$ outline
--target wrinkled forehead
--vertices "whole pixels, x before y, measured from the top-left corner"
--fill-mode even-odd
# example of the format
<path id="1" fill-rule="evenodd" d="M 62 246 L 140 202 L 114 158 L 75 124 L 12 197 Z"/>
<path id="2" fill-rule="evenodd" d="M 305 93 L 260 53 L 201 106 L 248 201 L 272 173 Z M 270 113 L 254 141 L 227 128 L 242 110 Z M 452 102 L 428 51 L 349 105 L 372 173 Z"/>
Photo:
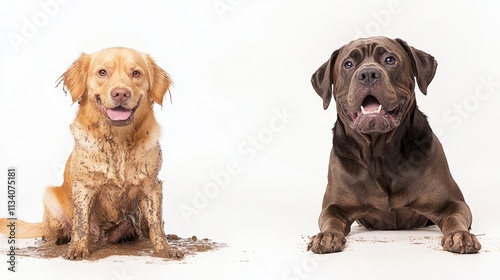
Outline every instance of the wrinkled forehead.
<path id="1" fill-rule="evenodd" d="M 111 48 L 99 51 L 92 54 L 91 66 L 96 67 L 123 68 L 127 69 L 131 69 L 139 67 L 145 69 L 148 67 L 143 54 L 133 50 L 125 48 Z"/>
<path id="2" fill-rule="evenodd" d="M 377 54 L 390 53 L 397 56 L 404 56 L 405 54 L 403 48 L 394 40 L 384 37 L 374 37 L 370 38 L 365 38 L 352 41 L 346 45 L 342 47 L 339 56 L 342 59 L 348 57 L 357 57 L 359 56 L 363 58 L 376 56 Z"/>

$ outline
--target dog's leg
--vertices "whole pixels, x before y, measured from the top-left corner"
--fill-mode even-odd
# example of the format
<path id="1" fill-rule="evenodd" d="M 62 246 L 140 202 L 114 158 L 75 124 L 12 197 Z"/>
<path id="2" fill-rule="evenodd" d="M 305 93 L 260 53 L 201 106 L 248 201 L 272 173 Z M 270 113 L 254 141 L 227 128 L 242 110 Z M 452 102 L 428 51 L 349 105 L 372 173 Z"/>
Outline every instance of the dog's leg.
<path id="1" fill-rule="evenodd" d="M 463 254 L 476 253 L 481 249 L 481 246 L 475 235 L 469 232 L 470 226 L 472 222 L 472 216 L 469 208 L 465 202 L 460 201 L 456 202 L 450 202 L 448 203 L 445 211 L 443 211 L 441 217 L 438 217 L 436 223 L 441 229 L 443 233 L 442 243 L 443 249 L 451 252 Z"/>
<path id="2" fill-rule="evenodd" d="M 65 192 L 65 184 L 61 187 L 48 187 L 43 198 L 44 208 L 44 216 L 42 224 L 43 234 L 44 239 L 51 242 L 54 241 L 56 245 L 69 244 L 71 232 L 71 215 L 70 211 L 71 203 L 71 199 Z"/>
<path id="3" fill-rule="evenodd" d="M 338 252 L 342 251 L 346 242 L 345 236 L 350 232 L 350 227 L 353 221 L 349 221 L 343 211 L 334 205 L 328 205 L 322 212 L 319 219 L 319 224 L 321 232 L 311 238 L 307 249 L 320 254 Z"/>
<path id="4" fill-rule="evenodd" d="M 81 182 L 75 181 L 73 187 L 72 197 L 73 201 L 73 212 L 71 242 L 65 257 L 66 259 L 87 258 L 90 254 L 89 248 L 90 226 L 90 211 L 92 204 L 95 191 L 85 185 Z"/>
<path id="5" fill-rule="evenodd" d="M 145 194 L 144 198 L 140 203 L 140 207 L 141 211 L 145 217 L 149 227 L 149 236 L 154 248 L 156 254 L 162 257 L 171 258 L 183 258 L 183 252 L 169 246 L 163 229 L 162 210 L 162 182 L 159 181 L 150 185 L 152 185 L 151 187 L 145 186 Z"/>
<path id="6" fill-rule="evenodd" d="M 42 224 L 43 236 L 44 240 L 50 242 L 55 242 L 56 245 L 62 245 L 70 242 L 71 226 L 67 225 L 53 215 L 46 206 L 44 210 L 44 215 Z"/>

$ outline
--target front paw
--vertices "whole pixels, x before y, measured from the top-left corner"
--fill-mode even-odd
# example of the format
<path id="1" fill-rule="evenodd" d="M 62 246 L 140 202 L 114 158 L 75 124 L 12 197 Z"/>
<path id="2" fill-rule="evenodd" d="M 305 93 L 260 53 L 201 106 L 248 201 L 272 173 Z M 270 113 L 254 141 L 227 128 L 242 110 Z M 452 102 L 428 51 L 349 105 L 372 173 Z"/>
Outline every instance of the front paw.
<path id="1" fill-rule="evenodd" d="M 323 232 L 311 237 L 307 250 L 310 250 L 315 253 L 321 254 L 339 252 L 343 250 L 346 242 L 345 236 L 340 233 L 327 232 Z"/>
<path id="2" fill-rule="evenodd" d="M 88 246 L 85 245 L 80 243 L 75 244 L 71 243 L 68 249 L 68 250 L 64 256 L 64 258 L 65 258 L 69 260 L 75 260 L 79 258 L 86 258 L 90 256 L 90 252 Z"/>
<path id="3" fill-rule="evenodd" d="M 476 236 L 467 231 L 453 231 L 455 232 L 448 233 L 443 236 L 441 244 L 444 250 L 456 253 L 464 254 L 477 253 L 481 249 L 481 245 L 477 239 Z"/>
<path id="4" fill-rule="evenodd" d="M 168 246 L 164 248 L 163 248 L 160 250 L 155 250 L 155 255 L 159 257 L 171 259 L 182 259 L 184 255 L 181 251 L 175 248 Z"/>

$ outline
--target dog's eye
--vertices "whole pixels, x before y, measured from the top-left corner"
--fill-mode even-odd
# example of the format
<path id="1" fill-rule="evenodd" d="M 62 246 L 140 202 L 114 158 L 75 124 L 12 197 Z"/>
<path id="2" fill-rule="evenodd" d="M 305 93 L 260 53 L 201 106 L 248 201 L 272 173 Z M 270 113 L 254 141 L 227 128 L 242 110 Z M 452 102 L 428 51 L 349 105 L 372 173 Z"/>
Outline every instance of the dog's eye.
<path id="1" fill-rule="evenodd" d="M 388 65 L 394 65 L 396 63 L 396 59 L 394 57 L 390 56 L 385 59 L 385 63 Z"/>
<path id="2" fill-rule="evenodd" d="M 134 70 L 132 74 L 133 76 L 134 77 L 140 77 L 141 75 L 141 73 L 139 71 L 135 70 L 135 72 Z"/>
<path id="3" fill-rule="evenodd" d="M 102 76 L 103 77 L 107 75 L 107 71 L 103 69 L 102 69 L 98 71 L 99 76 Z"/>
<path id="4" fill-rule="evenodd" d="M 350 61 L 346 61 L 344 64 L 344 68 L 347 69 L 349 69 L 353 67 L 353 63 Z"/>

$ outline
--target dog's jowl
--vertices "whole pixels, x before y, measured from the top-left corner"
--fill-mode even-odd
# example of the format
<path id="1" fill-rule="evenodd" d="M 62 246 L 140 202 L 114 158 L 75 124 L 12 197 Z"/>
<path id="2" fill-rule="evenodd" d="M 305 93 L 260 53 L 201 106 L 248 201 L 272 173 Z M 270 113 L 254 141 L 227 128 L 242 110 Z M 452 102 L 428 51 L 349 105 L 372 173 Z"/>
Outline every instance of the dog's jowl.
<path id="1" fill-rule="evenodd" d="M 435 224 L 443 231 L 442 245 L 445 250 L 457 253 L 476 253 L 482 248 L 475 236 L 469 232 L 472 221 L 472 215 L 459 188 L 451 176 L 442 146 L 430 127 L 425 115 L 417 107 L 415 95 L 415 83 L 424 95 L 437 69 L 437 62 L 431 55 L 410 46 L 404 40 L 375 37 L 353 41 L 333 52 L 329 59 L 312 75 L 312 84 L 316 92 L 322 97 L 324 110 L 330 105 L 332 96 L 336 104 L 337 118 L 333 131 L 333 146 L 330 156 L 327 186 L 319 219 L 320 232 L 311 238 L 308 249 L 316 253 L 329 253 L 343 251 L 352 222 L 356 221 L 369 229 L 392 230 L 417 228 Z"/>

